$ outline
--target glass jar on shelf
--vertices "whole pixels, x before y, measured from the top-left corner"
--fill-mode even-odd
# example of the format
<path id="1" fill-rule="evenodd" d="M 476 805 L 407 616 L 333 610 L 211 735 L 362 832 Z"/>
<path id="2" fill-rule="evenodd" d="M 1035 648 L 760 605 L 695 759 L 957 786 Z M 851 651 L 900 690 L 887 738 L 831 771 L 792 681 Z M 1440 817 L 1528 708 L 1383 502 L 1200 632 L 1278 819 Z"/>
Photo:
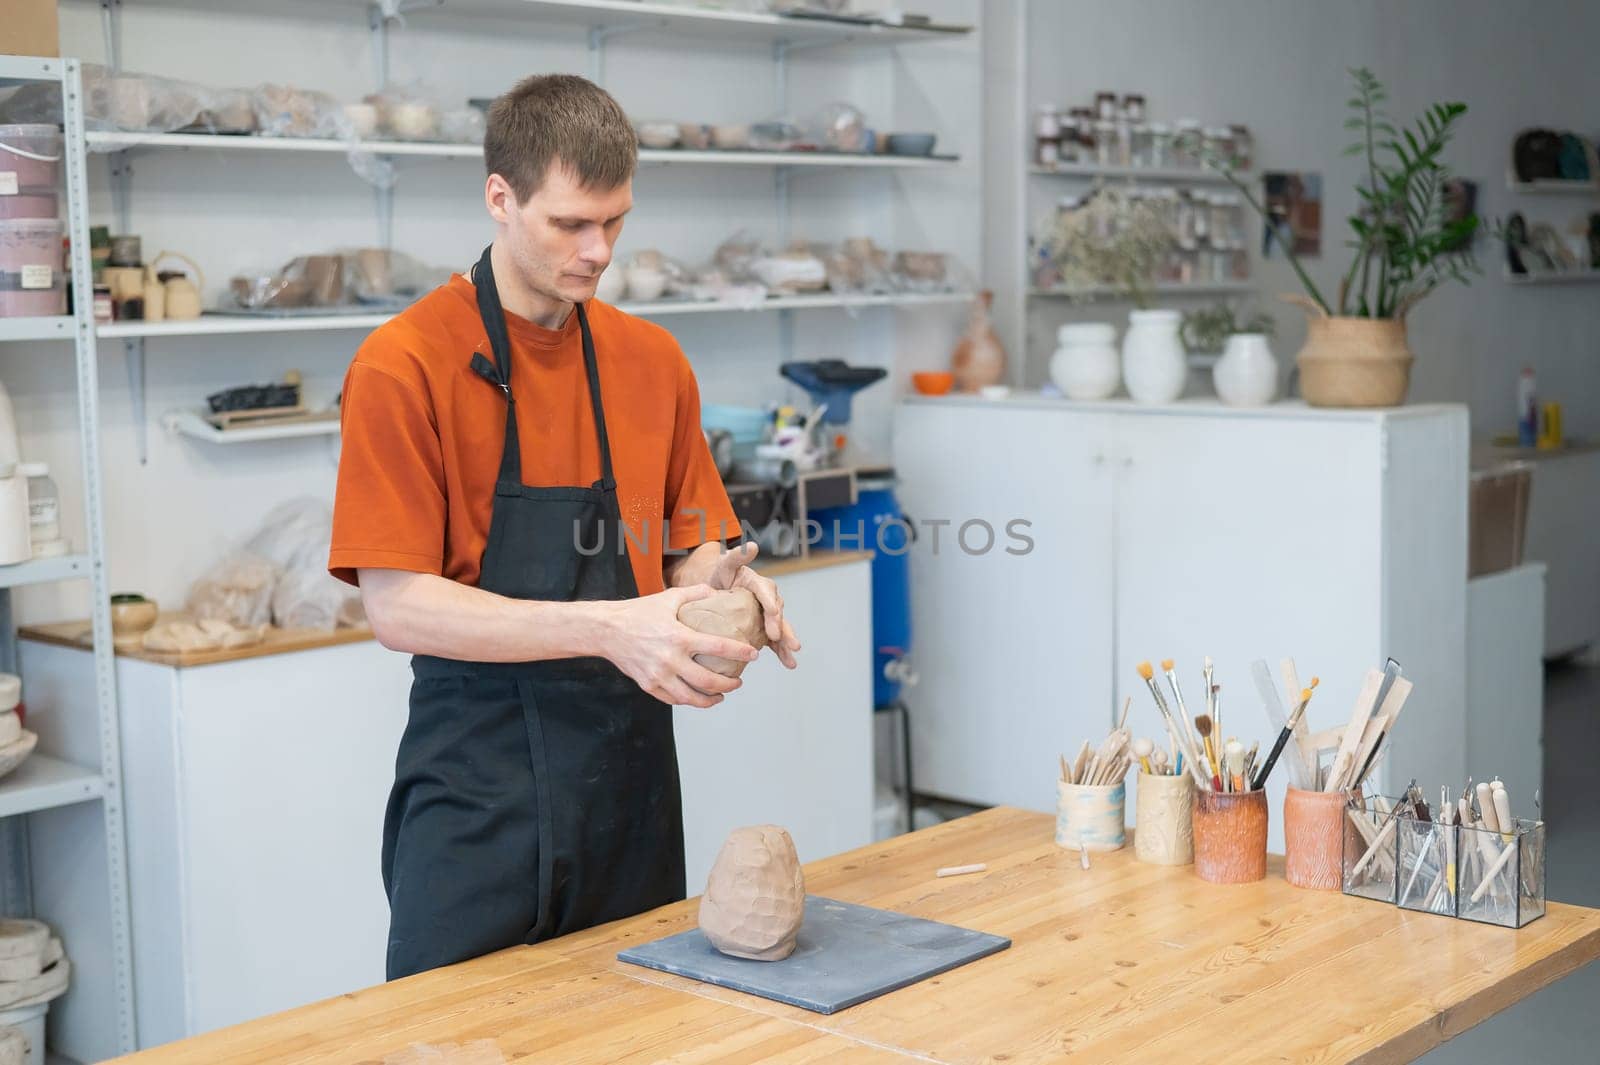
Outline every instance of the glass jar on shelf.
<path id="1" fill-rule="evenodd" d="M 1171 166 L 1172 130 L 1170 126 L 1164 123 L 1150 123 L 1147 128 L 1149 139 L 1148 165 L 1153 168 L 1166 168 Z"/>
<path id="2" fill-rule="evenodd" d="M 1176 124 L 1171 153 L 1171 165 L 1180 168 L 1194 168 L 1200 165 L 1198 151 L 1202 137 L 1200 121 L 1192 119 L 1181 119 Z"/>
<path id="3" fill-rule="evenodd" d="M 1250 277 L 1250 263 L 1247 249 L 1241 241 L 1240 246 L 1236 247 L 1230 257 L 1232 280 L 1237 281 L 1248 281 Z"/>
<path id="4" fill-rule="evenodd" d="M 1036 114 L 1034 125 L 1034 161 L 1037 166 L 1052 167 L 1061 160 L 1060 145 L 1062 133 L 1057 108 L 1050 104 L 1039 108 Z"/>
<path id="5" fill-rule="evenodd" d="M 1189 190 L 1181 190 L 1177 197 L 1174 230 L 1179 244 L 1186 248 L 1194 246 L 1197 240 L 1196 220 L 1196 206 L 1193 193 Z"/>
<path id="6" fill-rule="evenodd" d="M 1206 157 L 1219 158 L 1226 161 L 1232 157 L 1233 145 L 1231 130 L 1225 126 L 1214 126 L 1205 128 L 1203 134 L 1203 150 Z"/>
<path id="7" fill-rule="evenodd" d="M 1097 120 L 1094 125 L 1095 163 L 1102 167 L 1110 167 L 1116 165 L 1117 142 L 1117 123 L 1110 120 Z"/>
<path id="8" fill-rule="evenodd" d="M 1198 246 L 1191 242 L 1179 241 L 1175 247 L 1175 268 L 1173 272 L 1173 283 L 1180 284 L 1189 284 L 1194 283 L 1196 275 L 1198 251 Z"/>
<path id="9" fill-rule="evenodd" d="M 1142 168 L 1148 168 L 1152 166 L 1152 135 L 1151 126 L 1141 123 L 1131 126 L 1132 149 L 1131 154 L 1131 165 Z"/>
<path id="10" fill-rule="evenodd" d="M 1220 248 L 1230 248 L 1234 245 L 1236 237 L 1235 221 L 1236 195 L 1225 193 L 1218 193 L 1210 196 L 1210 232 L 1213 245 Z"/>
<path id="11" fill-rule="evenodd" d="M 1125 168 L 1133 166 L 1133 128 L 1128 122 L 1119 120 L 1115 123 L 1116 129 L 1116 148 L 1114 165 Z"/>
<path id="12" fill-rule="evenodd" d="M 1087 107 L 1071 108 L 1068 119 L 1063 125 L 1063 139 L 1070 135 L 1077 147 L 1076 156 L 1078 163 L 1093 163 L 1095 154 L 1094 117 L 1092 109 Z"/>
<path id="13" fill-rule="evenodd" d="M 1208 244 L 1211 238 L 1212 204 L 1211 198 L 1208 194 L 1201 192 L 1192 193 L 1194 222 L 1193 227 L 1193 237 L 1199 244 Z"/>
<path id="14" fill-rule="evenodd" d="M 1232 280 L 1234 251 L 1231 247 L 1227 248 L 1215 247 L 1210 254 L 1210 268 L 1209 277 L 1212 282 L 1219 283 L 1225 283 Z"/>
<path id="15" fill-rule="evenodd" d="M 1232 136 L 1234 165 L 1238 170 L 1250 170 L 1253 166 L 1254 143 L 1253 138 L 1247 126 L 1240 124 L 1236 124 L 1229 127 Z"/>
<path id="16" fill-rule="evenodd" d="M 17 471 L 27 479 L 27 493 L 29 520 L 29 539 L 35 544 L 61 539 L 58 489 L 46 463 L 20 463 Z"/>
<path id="17" fill-rule="evenodd" d="M 1114 122 L 1118 117 L 1119 112 L 1118 97 L 1114 92 L 1097 92 L 1095 99 L 1094 116 L 1097 121 L 1103 121 Z"/>
<path id="18" fill-rule="evenodd" d="M 1124 120 L 1133 125 L 1143 124 L 1146 120 L 1146 100 L 1142 94 L 1130 93 L 1123 96 L 1121 111 L 1121 116 Z"/>

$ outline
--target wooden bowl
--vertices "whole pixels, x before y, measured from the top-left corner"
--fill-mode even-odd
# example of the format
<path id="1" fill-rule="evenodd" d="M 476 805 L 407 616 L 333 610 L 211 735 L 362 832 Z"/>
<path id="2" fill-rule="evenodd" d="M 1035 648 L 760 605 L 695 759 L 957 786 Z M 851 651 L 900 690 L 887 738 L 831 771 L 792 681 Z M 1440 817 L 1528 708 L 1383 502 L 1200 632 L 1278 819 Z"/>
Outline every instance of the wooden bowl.
<path id="1" fill-rule="evenodd" d="M 943 372 L 918 372 L 912 374 L 912 383 L 915 390 L 922 395 L 936 396 L 948 394 L 952 389 L 954 382 L 954 374 L 944 370 Z"/>

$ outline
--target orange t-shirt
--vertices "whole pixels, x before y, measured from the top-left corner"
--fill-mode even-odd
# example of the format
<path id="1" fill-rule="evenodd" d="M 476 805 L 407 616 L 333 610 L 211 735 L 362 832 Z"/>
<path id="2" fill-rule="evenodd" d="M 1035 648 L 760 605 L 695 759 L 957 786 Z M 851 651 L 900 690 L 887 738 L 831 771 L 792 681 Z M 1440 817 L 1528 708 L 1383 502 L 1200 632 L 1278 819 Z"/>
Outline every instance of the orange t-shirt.
<path id="1" fill-rule="evenodd" d="M 471 586 L 478 583 L 503 443 L 506 403 L 501 389 L 475 374 L 468 365 L 475 351 L 494 361 L 469 279 L 458 274 L 366 338 L 347 372 L 342 397 L 342 451 L 337 481 L 329 569 L 338 578 L 355 584 L 357 568 L 384 568 L 436 574 Z M 662 539 L 674 550 L 737 537 L 739 526 L 701 431 L 699 393 L 690 365 L 672 336 L 660 327 L 593 300 L 586 304 L 596 355 L 621 513 L 633 536 L 626 547 L 641 596 L 664 589 Z M 602 472 L 575 311 L 557 331 L 507 313 L 524 484 L 537 487 L 591 485 Z M 618 529 L 606 528 L 605 550 L 615 551 Z"/>

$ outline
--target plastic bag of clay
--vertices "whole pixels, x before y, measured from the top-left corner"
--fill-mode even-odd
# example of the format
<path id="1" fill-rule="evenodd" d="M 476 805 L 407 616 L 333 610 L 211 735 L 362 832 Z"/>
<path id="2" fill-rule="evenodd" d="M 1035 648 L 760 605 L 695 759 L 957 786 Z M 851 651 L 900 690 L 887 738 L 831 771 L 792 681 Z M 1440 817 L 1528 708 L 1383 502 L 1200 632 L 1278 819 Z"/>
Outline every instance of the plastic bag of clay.
<path id="1" fill-rule="evenodd" d="M 896 290 L 890 275 L 890 258 L 888 252 L 876 246 L 870 238 L 859 237 L 848 239 L 835 248 L 827 249 L 822 255 L 826 268 L 829 289 L 833 292 L 851 294 L 885 294 Z"/>
<path id="2" fill-rule="evenodd" d="M 915 293 L 940 293 L 970 289 L 975 285 L 971 275 L 960 262 L 943 252 L 909 251 L 898 252 L 892 260 L 890 279 L 896 291 Z"/>
<path id="3" fill-rule="evenodd" d="M 748 284 L 758 281 L 753 268 L 754 261 L 762 254 L 760 244 L 749 232 L 741 230 L 724 241 L 714 253 L 712 268 L 716 269 L 728 283 L 733 285 Z"/>
<path id="4" fill-rule="evenodd" d="M 310 307 L 339 307 L 354 303 L 353 296 L 348 295 L 346 259 L 338 254 L 321 254 L 297 257 L 276 271 L 241 274 L 231 278 L 225 300 L 226 305 L 240 310 L 268 312 Z"/>
<path id="5" fill-rule="evenodd" d="M 867 149 L 867 128 L 864 114 L 854 105 L 844 102 L 835 102 L 826 105 L 812 118 L 807 131 L 808 139 L 823 151 L 846 153 L 864 153 Z"/>
<path id="6" fill-rule="evenodd" d="M 351 123 L 340 103 L 327 93 L 284 85 L 268 83 L 253 89 L 251 97 L 259 133 L 265 136 L 320 139 L 352 139 Z"/>
<path id="7" fill-rule="evenodd" d="M 341 615 L 352 615 L 346 602 L 360 593 L 327 573 L 326 565 L 331 542 L 332 510 L 324 500 L 307 496 L 287 501 L 270 511 L 246 547 L 249 552 L 272 563 L 278 572 L 271 600 L 272 621 L 280 627 L 331 631 L 338 626 Z"/>
<path id="8" fill-rule="evenodd" d="M 453 130 L 464 133 L 460 126 L 471 121 L 458 112 L 475 111 L 465 106 L 458 109 L 445 108 L 439 104 L 433 94 L 418 85 L 390 86 L 381 92 L 366 96 L 360 104 L 348 105 L 346 110 L 353 120 L 357 137 L 413 141 L 435 141 L 443 139 L 443 119 L 447 111 L 451 113 Z M 463 140 L 472 139 L 469 131 Z M 481 129 L 476 136 L 481 143 Z"/>
<path id="9" fill-rule="evenodd" d="M 451 272 L 448 268 L 432 266 L 405 253 L 383 248 L 342 249 L 339 253 L 344 261 L 346 292 L 354 301 L 363 304 L 403 304 L 408 303 L 447 282 Z"/>
<path id="10" fill-rule="evenodd" d="M 785 293 L 807 293 L 820 291 L 827 286 L 828 277 L 824 261 L 805 244 L 797 244 L 784 252 L 773 255 L 760 256 L 753 261 L 751 268 L 757 280 L 772 290 Z"/>
<path id="11" fill-rule="evenodd" d="M 272 598 L 279 571 L 270 560 L 247 549 L 229 553 L 191 586 L 186 602 L 186 609 L 196 619 L 215 619 L 243 627 L 250 627 L 271 622 Z"/>
<path id="12" fill-rule="evenodd" d="M 791 121 L 780 119 L 752 124 L 750 128 L 749 141 L 750 149 L 758 151 L 786 151 L 793 150 L 807 143 L 805 129 Z"/>

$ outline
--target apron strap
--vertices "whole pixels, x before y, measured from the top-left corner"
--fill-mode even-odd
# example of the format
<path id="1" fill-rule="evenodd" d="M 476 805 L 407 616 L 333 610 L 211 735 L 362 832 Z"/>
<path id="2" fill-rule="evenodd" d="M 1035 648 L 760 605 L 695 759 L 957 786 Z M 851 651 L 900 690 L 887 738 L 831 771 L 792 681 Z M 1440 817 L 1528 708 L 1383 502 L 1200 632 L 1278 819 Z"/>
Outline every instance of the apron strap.
<path id="1" fill-rule="evenodd" d="M 475 352 L 471 364 L 474 372 L 502 389 L 507 401 L 507 412 L 498 482 L 522 486 L 522 476 L 514 394 L 511 385 L 511 347 L 503 310 L 493 273 L 490 246 L 485 248 L 472 273 L 480 316 L 490 343 L 493 364 Z M 576 302 L 574 309 L 579 322 L 586 373 L 601 462 L 601 479 L 596 486 L 606 490 L 615 489 L 615 478 L 603 406 L 595 348 L 584 305 Z"/>

